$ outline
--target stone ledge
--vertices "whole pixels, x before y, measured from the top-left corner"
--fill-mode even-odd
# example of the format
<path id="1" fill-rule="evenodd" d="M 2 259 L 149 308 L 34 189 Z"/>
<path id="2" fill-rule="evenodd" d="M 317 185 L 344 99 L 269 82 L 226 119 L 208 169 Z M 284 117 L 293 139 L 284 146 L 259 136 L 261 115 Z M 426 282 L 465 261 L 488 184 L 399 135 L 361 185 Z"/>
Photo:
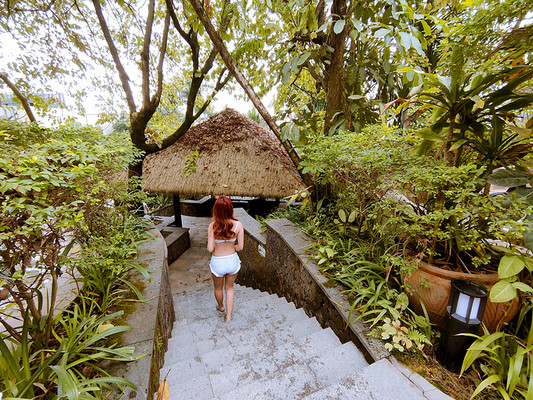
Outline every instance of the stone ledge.
<path id="1" fill-rule="evenodd" d="M 172 264 L 176 260 L 187 250 L 191 247 L 190 241 L 189 228 L 175 227 L 168 225 L 161 228 L 160 230 L 162 234 L 169 234 L 165 238 L 165 243 L 167 247 L 167 253 L 168 251 L 167 260 L 168 264 Z"/>
<path id="2" fill-rule="evenodd" d="M 136 385 L 137 391 L 127 388 L 121 399 L 152 399 L 159 385 L 159 372 L 164 360 L 164 356 L 175 318 L 173 301 L 170 283 L 167 259 L 167 250 L 164 238 L 157 229 L 153 228 L 149 231 L 155 238 L 139 245 L 139 253 L 137 261 L 141 263 L 152 272 L 148 283 L 138 272 L 132 276 L 134 281 L 139 280 L 144 287 L 141 291 L 147 303 L 135 302 L 133 311 L 127 315 L 125 323 L 133 328 L 122 335 L 120 346 L 135 346 L 135 354 L 149 354 L 136 361 L 128 363 L 112 363 L 107 370 L 113 375 L 124 377 Z"/>

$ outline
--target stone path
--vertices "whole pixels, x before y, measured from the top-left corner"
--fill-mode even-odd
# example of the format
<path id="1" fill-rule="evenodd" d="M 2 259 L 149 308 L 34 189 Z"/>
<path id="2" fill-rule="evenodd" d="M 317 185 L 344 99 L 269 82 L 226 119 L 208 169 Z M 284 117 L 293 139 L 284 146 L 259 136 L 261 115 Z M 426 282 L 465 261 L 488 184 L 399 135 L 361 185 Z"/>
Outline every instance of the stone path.
<path id="1" fill-rule="evenodd" d="M 386 359 L 368 365 L 360 351 L 350 342 L 342 344 L 331 329 L 322 329 L 315 318 L 309 318 L 304 312 L 282 298 L 239 285 L 235 286 L 235 305 L 232 322 L 226 323 L 222 315 L 216 311 L 208 265 L 209 255 L 205 249 L 208 218 L 183 217 L 184 226 L 190 228 L 191 248 L 169 267 L 173 289 L 176 319 L 160 377 L 168 379 L 171 399 L 197 400 L 210 399 L 228 400 L 233 399 L 314 399 L 399 400 L 450 399 L 429 384 L 416 385 Z"/>

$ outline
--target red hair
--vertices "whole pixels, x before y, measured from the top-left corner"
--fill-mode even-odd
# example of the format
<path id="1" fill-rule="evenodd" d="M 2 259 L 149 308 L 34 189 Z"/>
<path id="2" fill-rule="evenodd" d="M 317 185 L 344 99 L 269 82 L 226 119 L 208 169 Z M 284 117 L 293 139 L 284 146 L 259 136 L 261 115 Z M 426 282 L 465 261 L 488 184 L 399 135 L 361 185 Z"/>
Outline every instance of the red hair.
<path id="1" fill-rule="evenodd" d="M 236 236 L 232 229 L 233 225 L 232 221 L 236 220 L 233 215 L 233 205 L 231 201 L 227 196 L 222 195 L 217 198 L 214 204 L 212 213 L 214 222 L 213 227 L 214 237 L 218 239 L 230 239 Z"/>

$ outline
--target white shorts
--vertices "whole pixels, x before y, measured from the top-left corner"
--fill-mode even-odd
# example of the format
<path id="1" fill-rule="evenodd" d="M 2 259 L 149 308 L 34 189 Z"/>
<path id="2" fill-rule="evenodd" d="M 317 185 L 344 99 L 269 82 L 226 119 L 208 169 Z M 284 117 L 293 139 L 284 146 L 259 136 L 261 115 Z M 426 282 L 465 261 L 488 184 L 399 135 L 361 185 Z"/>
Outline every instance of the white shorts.
<path id="1" fill-rule="evenodd" d="M 227 274 L 232 275 L 236 274 L 240 270 L 241 264 L 240 260 L 236 252 L 232 254 L 224 256 L 212 256 L 210 263 L 210 269 L 213 274 L 217 277 L 222 277 Z"/>

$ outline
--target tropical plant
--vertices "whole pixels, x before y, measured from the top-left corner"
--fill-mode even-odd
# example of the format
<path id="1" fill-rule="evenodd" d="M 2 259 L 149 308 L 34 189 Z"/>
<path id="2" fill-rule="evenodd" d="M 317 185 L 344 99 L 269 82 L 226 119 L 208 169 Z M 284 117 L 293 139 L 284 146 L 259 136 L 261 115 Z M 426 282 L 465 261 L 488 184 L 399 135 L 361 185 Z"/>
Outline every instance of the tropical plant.
<path id="1" fill-rule="evenodd" d="M 533 398 L 533 322 L 529 329 L 529 334 L 525 342 L 520 341 L 516 336 L 502 332 L 490 334 L 485 328 L 483 336 L 464 334 L 477 338 L 468 349 L 461 367 L 461 375 L 477 361 L 481 361 L 479 368 L 485 378 L 481 381 L 472 395 L 472 399 L 484 391 L 495 390 L 505 399 L 522 399 L 529 400 Z"/>
<path id="2" fill-rule="evenodd" d="M 113 310 L 116 303 L 121 303 L 131 290 L 140 301 L 144 299 L 137 287 L 129 281 L 132 272 L 136 271 L 149 281 L 150 279 L 148 270 L 135 260 L 137 253 L 137 246 L 144 240 L 151 239 L 146 232 L 149 223 L 147 219 L 125 213 L 120 214 L 109 212 L 101 222 L 106 224 L 104 229 L 80 241 L 80 251 L 77 257 L 70 258 L 66 262 L 68 266 L 80 272 L 82 276 L 84 299 L 92 298 L 102 314 Z"/>
<path id="3" fill-rule="evenodd" d="M 461 270 L 496 271 L 501 260 L 502 281 L 493 291 L 492 298 L 504 300 L 502 288 L 505 282 L 505 292 L 517 294 L 517 290 L 530 291 L 530 280 L 527 274 L 520 273 L 528 263 L 513 262 L 513 268 L 509 268 L 509 256 L 524 257 L 517 244 L 527 243 L 531 227 L 528 218 L 532 210 L 528 201 L 517 196 L 490 196 L 479 189 L 485 187 L 484 168 L 474 164 L 451 166 L 444 160 L 414 155 L 409 152 L 417 143 L 411 135 L 380 126 L 371 126 L 360 134 L 350 132 L 332 137 L 320 137 L 306 146 L 301 165 L 313 174 L 317 183 L 329 188 L 327 201 L 332 202 L 341 231 L 370 242 L 370 255 L 377 248 L 386 249 L 392 246 L 398 254 Z M 417 263 L 405 262 L 400 267 L 409 274 Z M 506 243 L 510 248 L 505 251 L 495 245 Z M 527 196 L 530 189 L 525 189 L 522 195 Z"/>
<path id="4" fill-rule="evenodd" d="M 408 308 L 408 297 L 402 292 L 396 269 L 392 269 L 400 260 L 395 254 L 396 247 L 384 249 L 358 237 L 353 211 L 350 215 L 342 209 L 337 212 L 336 219 L 324 206 L 318 210 L 310 213 L 304 221 L 290 210 L 283 214 L 295 222 L 299 223 L 308 234 L 317 240 L 310 250 L 313 257 L 324 274 L 345 287 L 345 292 L 350 302 L 349 318 L 354 314 L 369 324 L 372 329 L 372 334 L 386 342 L 385 347 L 391 351 L 407 351 L 422 348 L 426 345 L 430 345 L 435 334 L 427 317 L 417 315 Z"/>
<path id="5" fill-rule="evenodd" d="M 435 73 L 430 73 L 405 67 L 402 71 L 415 72 L 422 75 L 423 84 L 400 109 L 407 107 L 411 101 L 421 103 L 421 108 L 433 110 L 429 127 L 418 132 L 423 139 L 417 149 L 420 154 L 426 153 L 436 145 L 440 146 L 436 156 L 442 155 L 452 165 L 458 166 L 473 161 L 484 167 L 484 177 L 488 176 L 495 168 L 514 164 L 531 150 L 532 145 L 528 140 L 533 132 L 532 121 L 527 122 L 523 128 L 517 122 L 518 113 L 533 104 L 533 95 L 520 89 L 533 79 L 533 69 L 529 66 L 507 66 L 496 72 L 475 71 L 471 72 L 465 71 L 466 59 L 463 54 L 463 45 L 458 43 L 453 46 L 448 76 Z"/>
<path id="6" fill-rule="evenodd" d="M 0 336 L 0 370 L 2 379 L 0 383 L 0 392 L 7 398 L 33 399 L 37 396 L 45 396 L 57 390 L 59 396 L 65 395 L 69 400 L 78 398 L 94 399 L 103 397 L 94 397 L 105 388 L 113 390 L 111 385 L 128 386 L 135 388 L 133 384 L 122 378 L 109 376 L 97 363 L 102 360 L 133 361 L 143 356 L 132 356 L 133 347 L 117 347 L 113 344 L 103 345 L 114 335 L 132 328 L 125 326 L 115 326 L 111 323 L 123 314 L 119 312 L 107 315 L 98 316 L 83 312 L 77 304 L 72 311 L 67 311 L 55 318 L 56 324 L 52 332 L 57 342 L 56 348 L 41 348 L 28 335 L 29 318 L 26 317 L 20 346 L 10 338 L 3 335 Z"/>

